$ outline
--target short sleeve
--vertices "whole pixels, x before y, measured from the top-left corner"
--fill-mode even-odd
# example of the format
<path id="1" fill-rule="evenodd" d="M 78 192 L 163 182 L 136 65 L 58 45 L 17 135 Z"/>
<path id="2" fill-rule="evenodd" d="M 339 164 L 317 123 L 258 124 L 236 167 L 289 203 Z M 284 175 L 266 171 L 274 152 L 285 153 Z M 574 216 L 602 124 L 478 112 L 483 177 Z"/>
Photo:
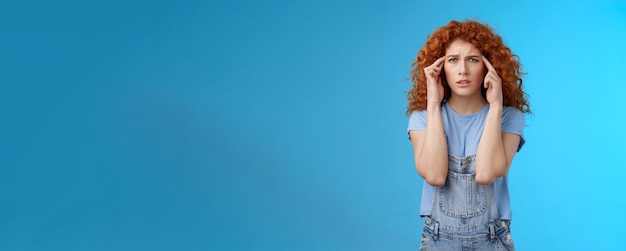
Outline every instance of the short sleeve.
<path id="1" fill-rule="evenodd" d="M 409 120 L 407 131 L 407 135 L 410 131 L 414 130 L 419 131 L 424 131 L 426 128 L 427 113 L 426 109 L 421 111 L 414 111 L 410 114 L 409 119 Z M 409 138 L 410 140 L 410 135 Z"/>
<path id="2" fill-rule="evenodd" d="M 519 152 L 525 143 L 526 142 L 523 134 L 525 123 L 525 117 L 523 113 L 519 110 L 513 107 L 506 107 L 503 111 L 502 118 L 502 132 L 510 133 L 515 134 L 520 136 L 520 142 L 517 151 Z"/>

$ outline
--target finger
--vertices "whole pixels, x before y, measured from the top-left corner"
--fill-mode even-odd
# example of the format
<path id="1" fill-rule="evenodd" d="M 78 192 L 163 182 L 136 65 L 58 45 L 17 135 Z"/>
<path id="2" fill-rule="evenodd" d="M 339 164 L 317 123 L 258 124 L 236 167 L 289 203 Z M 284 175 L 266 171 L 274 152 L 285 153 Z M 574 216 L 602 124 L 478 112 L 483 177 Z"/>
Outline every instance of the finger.
<path id="1" fill-rule="evenodd" d="M 490 87 L 494 87 L 501 86 L 501 81 L 497 77 L 492 74 L 489 74 L 485 79 L 487 80 L 484 82 L 488 82 Z"/>
<path id="2" fill-rule="evenodd" d="M 489 72 L 486 77 L 488 77 L 495 83 L 501 83 L 501 79 L 497 74 L 493 72 Z"/>
<path id="3" fill-rule="evenodd" d="M 485 88 L 488 88 L 493 87 L 493 82 L 494 80 L 492 72 L 490 72 L 492 71 L 488 72 L 484 79 Z"/>
<path id="4" fill-rule="evenodd" d="M 483 61 L 485 64 L 488 70 L 493 72 L 496 73 L 496 71 L 492 64 L 491 64 L 487 58 L 483 55 L 482 57 Z"/>
<path id="5" fill-rule="evenodd" d="M 488 73 L 488 75 L 489 75 L 494 78 L 494 79 L 499 80 L 500 78 L 496 71 L 495 72 L 495 68 L 494 70 L 490 70 Z"/>
<path id="6" fill-rule="evenodd" d="M 490 76 L 490 72 L 488 71 L 484 78 L 483 82 L 484 88 L 488 88 L 490 79 L 489 76 Z"/>
<path id="7" fill-rule="evenodd" d="M 441 57 L 434 62 L 433 65 L 437 66 L 438 67 L 442 66 L 445 58 L 445 56 L 444 56 L 442 57 Z"/>
<path id="8" fill-rule="evenodd" d="M 427 75 L 433 76 L 437 76 L 438 75 L 440 71 L 436 69 L 432 68 L 434 69 L 430 69 L 426 71 Z"/>
<path id="9" fill-rule="evenodd" d="M 438 74 L 441 70 L 441 68 L 436 67 L 432 67 L 431 69 L 430 67 L 430 72 L 436 73 Z"/>

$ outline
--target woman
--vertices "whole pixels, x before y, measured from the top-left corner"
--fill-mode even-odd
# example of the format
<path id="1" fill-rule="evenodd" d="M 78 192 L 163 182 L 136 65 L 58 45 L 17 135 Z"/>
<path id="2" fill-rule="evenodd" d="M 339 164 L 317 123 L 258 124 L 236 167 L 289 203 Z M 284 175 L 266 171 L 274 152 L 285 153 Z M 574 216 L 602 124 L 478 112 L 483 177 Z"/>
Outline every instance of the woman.
<path id="1" fill-rule="evenodd" d="M 425 219 L 421 250 L 515 250 L 509 228 L 511 216 L 507 174 L 514 156 L 524 144 L 524 113 L 530 113 L 528 101 L 522 87 L 520 64 L 518 59 L 489 26 L 475 21 L 452 21 L 431 34 L 413 62 L 411 75 L 414 85 L 408 94 L 409 101 L 407 114 L 410 114 L 408 132 L 414 151 L 414 160 L 417 171 L 425 181 L 423 186 L 420 213 Z"/>

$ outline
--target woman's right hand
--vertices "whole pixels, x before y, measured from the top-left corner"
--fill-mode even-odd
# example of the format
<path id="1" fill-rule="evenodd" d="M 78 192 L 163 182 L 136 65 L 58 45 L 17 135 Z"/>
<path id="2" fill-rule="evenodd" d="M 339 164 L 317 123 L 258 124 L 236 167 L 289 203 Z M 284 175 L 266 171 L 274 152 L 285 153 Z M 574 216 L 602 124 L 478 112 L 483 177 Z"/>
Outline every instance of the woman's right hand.
<path id="1" fill-rule="evenodd" d="M 432 64 L 424 69 L 424 73 L 426 77 L 427 81 L 427 97 L 428 103 L 435 103 L 440 104 L 443 99 L 444 93 L 444 89 L 441 81 L 440 74 L 444 64 L 445 56 L 438 59 Z"/>

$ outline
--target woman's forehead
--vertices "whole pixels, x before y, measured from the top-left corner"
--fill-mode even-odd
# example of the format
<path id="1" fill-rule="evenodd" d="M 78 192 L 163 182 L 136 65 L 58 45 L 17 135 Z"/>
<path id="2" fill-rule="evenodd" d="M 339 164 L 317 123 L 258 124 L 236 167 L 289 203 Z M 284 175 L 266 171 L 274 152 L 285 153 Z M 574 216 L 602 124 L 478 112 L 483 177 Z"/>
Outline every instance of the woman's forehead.
<path id="1" fill-rule="evenodd" d="M 458 40 L 454 40 L 447 48 L 446 51 L 446 55 L 451 54 L 480 54 L 480 50 L 477 48 L 472 44 L 463 40 L 462 40 L 456 39 Z"/>

